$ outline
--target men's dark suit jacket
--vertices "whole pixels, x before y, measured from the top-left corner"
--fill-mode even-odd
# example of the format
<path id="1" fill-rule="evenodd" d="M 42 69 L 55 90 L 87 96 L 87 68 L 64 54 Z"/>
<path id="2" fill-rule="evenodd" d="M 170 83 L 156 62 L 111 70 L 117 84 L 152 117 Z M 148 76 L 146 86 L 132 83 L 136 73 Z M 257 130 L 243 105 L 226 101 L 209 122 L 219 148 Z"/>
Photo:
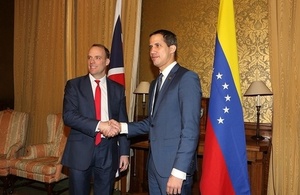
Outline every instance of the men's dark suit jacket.
<path id="1" fill-rule="evenodd" d="M 69 80 L 66 84 L 65 89 L 63 112 L 63 117 L 65 125 L 71 127 L 71 130 L 67 140 L 62 160 L 62 164 L 68 167 L 79 170 L 86 170 L 89 166 L 93 157 L 95 146 L 94 142 L 96 133 L 95 130 L 98 123 L 95 115 L 94 100 L 93 93 L 89 77 L 89 74 L 84 76 Z M 125 96 L 125 91 L 123 86 L 107 78 L 107 91 L 109 119 L 114 119 L 121 122 L 126 122 L 128 121 Z M 130 143 L 125 135 L 120 135 L 116 137 L 108 139 L 109 143 L 108 149 L 111 153 L 111 159 L 106 159 L 107 166 L 113 166 L 114 170 L 118 168 L 119 164 L 120 155 L 129 155 L 129 147 Z"/>
<path id="2" fill-rule="evenodd" d="M 161 177 L 169 177 L 173 168 L 175 168 L 188 174 L 193 174 L 196 169 L 197 165 L 196 161 L 197 157 L 196 150 L 198 145 L 201 105 L 202 92 L 201 89 L 200 80 L 197 74 L 182 67 L 177 63 L 172 69 L 166 78 L 155 104 L 155 108 L 151 115 L 152 105 L 155 91 L 156 79 L 151 83 L 149 91 L 149 111 L 148 116 L 145 120 L 128 124 L 128 138 L 142 134 L 149 134 L 150 149 L 156 170 Z"/>

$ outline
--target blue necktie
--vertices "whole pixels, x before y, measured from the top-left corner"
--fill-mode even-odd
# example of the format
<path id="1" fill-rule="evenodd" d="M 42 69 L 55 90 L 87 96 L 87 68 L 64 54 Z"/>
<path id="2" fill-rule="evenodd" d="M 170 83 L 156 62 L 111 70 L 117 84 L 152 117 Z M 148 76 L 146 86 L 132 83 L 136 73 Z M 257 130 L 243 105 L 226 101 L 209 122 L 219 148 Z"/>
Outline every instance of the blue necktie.
<path id="1" fill-rule="evenodd" d="M 156 88 L 155 93 L 155 97 L 153 105 L 153 111 L 156 103 L 156 101 L 158 97 L 159 92 L 161 87 L 163 74 L 161 72 L 157 80 Z"/>

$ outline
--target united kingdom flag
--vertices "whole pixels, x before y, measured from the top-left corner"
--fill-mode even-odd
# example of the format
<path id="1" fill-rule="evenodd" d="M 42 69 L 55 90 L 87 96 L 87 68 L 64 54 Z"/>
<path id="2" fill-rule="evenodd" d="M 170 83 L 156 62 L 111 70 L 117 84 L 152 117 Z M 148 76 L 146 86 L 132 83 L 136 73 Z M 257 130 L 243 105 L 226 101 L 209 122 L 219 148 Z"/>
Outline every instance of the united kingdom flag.
<path id="1" fill-rule="evenodd" d="M 121 0 L 117 0 L 115 14 L 114 25 L 115 23 L 113 34 L 112 45 L 111 49 L 110 66 L 108 72 L 108 76 L 110 79 L 115 81 L 125 86 L 124 62 L 123 57 L 123 49 L 122 36 L 121 15 Z"/>

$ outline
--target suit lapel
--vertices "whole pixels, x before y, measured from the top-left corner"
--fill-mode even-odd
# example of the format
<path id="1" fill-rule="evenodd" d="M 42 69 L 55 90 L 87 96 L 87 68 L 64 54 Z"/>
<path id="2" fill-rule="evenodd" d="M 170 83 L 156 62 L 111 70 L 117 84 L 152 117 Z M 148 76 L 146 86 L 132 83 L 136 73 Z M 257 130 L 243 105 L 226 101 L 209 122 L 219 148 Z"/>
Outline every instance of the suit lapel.
<path id="1" fill-rule="evenodd" d="M 161 102 L 161 101 L 167 92 L 169 87 L 172 82 L 172 81 L 175 77 L 178 69 L 180 67 L 179 64 L 176 64 L 172 69 L 168 75 L 167 76 L 163 84 L 159 93 L 159 95 L 156 101 L 155 109 L 153 110 L 153 114 L 151 115 L 155 115 L 156 112 Z M 152 99 L 153 99 L 154 93 L 153 91 L 152 95 Z"/>
<path id="2" fill-rule="evenodd" d="M 90 80 L 89 75 L 86 75 L 83 79 L 82 85 L 81 87 L 83 94 L 86 94 L 86 99 L 87 97 L 86 104 L 88 108 L 89 106 L 90 110 L 95 110 L 94 101 L 93 91 Z M 96 117 L 95 112 L 93 114 L 94 117 Z"/>
<path id="3" fill-rule="evenodd" d="M 112 97 L 112 93 L 114 89 L 111 84 L 111 80 L 107 78 L 106 77 L 107 91 L 107 97 L 108 111 L 109 119 L 112 118 L 111 114 L 110 110 L 111 112 L 111 101 L 110 101 Z"/>

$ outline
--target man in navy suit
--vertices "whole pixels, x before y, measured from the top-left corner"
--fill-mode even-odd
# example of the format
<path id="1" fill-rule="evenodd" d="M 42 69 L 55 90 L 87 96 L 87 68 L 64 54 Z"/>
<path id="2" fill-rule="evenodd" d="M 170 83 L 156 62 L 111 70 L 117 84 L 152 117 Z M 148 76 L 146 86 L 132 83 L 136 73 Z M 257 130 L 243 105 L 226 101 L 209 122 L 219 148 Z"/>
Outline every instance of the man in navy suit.
<path id="1" fill-rule="evenodd" d="M 89 51 L 87 58 L 89 74 L 67 81 L 65 88 L 63 107 L 63 115 L 64 123 L 71 128 L 65 148 L 62 160 L 62 164 L 69 168 L 69 190 L 71 195 L 90 195 L 90 184 L 93 180 L 94 188 L 94 194 L 112 195 L 116 173 L 118 170 L 123 171 L 127 169 L 129 162 L 129 147 L 130 143 L 125 135 L 120 135 L 109 138 L 115 134 L 118 123 L 114 123 L 114 120 L 125 122 L 129 121 L 128 120 L 126 108 L 125 93 L 124 87 L 106 77 L 106 68 L 109 64 L 109 50 L 104 46 L 100 44 L 93 44 Z M 101 107 L 100 112 L 102 120 L 96 119 L 94 99 L 97 82 L 94 80 L 100 80 L 101 100 Z M 95 138 L 97 134 L 102 136 L 100 144 L 95 144 Z"/>
<path id="2" fill-rule="evenodd" d="M 150 52 L 150 57 L 162 76 L 162 84 L 158 88 L 158 84 L 159 77 L 150 84 L 149 94 L 148 117 L 142 121 L 129 123 L 121 123 L 121 133 L 128 133 L 128 137 L 131 137 L 143 134 L 149 134 L 149 142 L 150 146 L 149 150 L 148 171 L 149 193 L 153 195 L 177 194 L 186 195 L 192 194 L 193 175 L 197 166 L 197 155 L 196 151 L 198 144 L 202 94 L 199 76 L 194 72 L 187 69 L 179 65 L 176 61 L 177 39 L 175 34 L 167 30 L 159 30 L 151 33 L 149 46 Z"/>

